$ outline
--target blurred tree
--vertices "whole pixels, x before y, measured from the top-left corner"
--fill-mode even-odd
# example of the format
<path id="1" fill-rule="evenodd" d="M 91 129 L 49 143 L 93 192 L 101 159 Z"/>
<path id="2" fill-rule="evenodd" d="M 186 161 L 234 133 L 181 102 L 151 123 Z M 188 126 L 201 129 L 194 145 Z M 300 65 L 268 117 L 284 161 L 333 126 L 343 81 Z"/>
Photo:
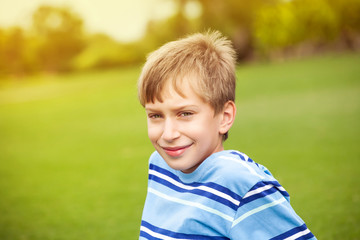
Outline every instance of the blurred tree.
<path id="1" fill-rule="evenodd" d="M 119 44 L 112 39 L 106 35 L 102 34 L 95 34 L 97 35 L 90 36 L 86 38 L 86 45 L 83 51 L 76 56 L 72 61 L 72 64 L 75 70 L 85 70 L 95 68 L 102 66 L 104 67 L 105 63 L 110 66 L 116 64 L 117 62 L 119 50 Z"/>
<path id="2" fill-rule="evenodd" d="M 5 72 L 6 66 L 5 53 L 6 43 L 6 39 L 5 30 L 0 28 L 0 74 L 4 74 Z"/>
<path id="3" fill-rule="evenodd" d="M 360 0 L 326 0 L 336 15 L 339 27 L 339 36 L 347 48 L 354 50 L 360 48 Z"/>
<path id="4" fill-rule="evenodd" d="M 145 54 L 165 43 L 176 39 L 192 32 L 203 31 L 210 29 L 218 30 L 231 39 L 237 51 L 239 61 L 249 59 L 256 53 L 266 56 L 278 54 L 278 56 L 308 53 L 330 48 L 345 49 L 360 49 L 360 0 L 254 0 L 250 1 L 242 0 L 161 0 L 175 5 L 175 13 L 167 19 L 149 21 L 145 35 L 141 41 L 130 43 L 120 43 L 103 34 L 89 35 L 84 33 L 83 22 L 80 17 L 69 9 L 64 7 L 41 6 L 33 14 L 31 31 L 25 31 L 17 26 L 7 29 L 0 29 L 0 74 L 10 74 L 19 75 L 38 71 L 59 72 L 73 70 L 83 70 L 115 67 L 143 62 Z"/>
<path id="5" fill-rule="evenodd" d="M 292 1 L 282 2 L 272 5 L 266 5 L 258 10 L 254 28 L 256 49 L 264 55 L 268 54 L 272 51 L 286 51 L 299 44 L 306 45 L 308 49 L 301 48 L 304 51 L 313 51 L 314 48 L 320 44 L 324 44 L 334 39 L 337 35 L 338 23 L 336 15 L 325 0 L 294 0 Z"/>
<path id="6" fill-rule="evenodd" d="M 160 20 L 150 20 L 147 25 L 146 32 L 143 38 L 139 44 L 143 45 L 142 49 L 146 52 L 149 52 L 165 43 L 179 38 L 185 35 L 195 31 L 199 31 L 200 25 L 199 27 L 197 16 L 191 16 L 188 12 L 189 6 L 191 6 L 195 3 L 197 3 L 197 0 L 163 0 L 166 1 L 173 1 L 175 4 L 175 14 L 166 19 Z"/>
<path id="7" fill-rule="evenodd" d="M 173 22 L 174 26 L 173 26 L 176 30 L 176 32 L 178 36 L 182 36 L 188 32 L 188 20 L 186 16 L 185 9 L 188 2 L 188 0 L 175 0 L 177 4 L 177 12 L 175 16 L 173 18 Z"/>
<path id="8" fill-rule="evenodd" d="M 22 75 L 25 70 L 25 63 L 24 58 L 23 51 L 25 47 L 25 37 L 22 29 L 18 27 L 14 27 L 6 30 L 0 30 L 0 71 L 4 74 L 8 74 L 10 73 L 18 75 Z"/>
<path id="9" fill-rule="evenodd" d="M 334 39 L 337 34 L 338 26 L 338 18 L 333 10 L 325 0 L 293 0 L 291 3 L 292 10 L 296 16 L 297 20 L 297 26 L 301 27 L 301 30 L 299 34 L 301 37 L 300 41 L 305 41 L 309 39 L 316 42 L 326 42 Z"/>
<path id="10" fill-rule="evenodd" d="M 255 0 L 251 1 L 241 0 L 171 0 L 177 4 L 177 14 L 165 21 L 159 22 L 151 22 L 148 26 L 147 42 L 152 42 L 155 47 L 192 31 L 203 31 L 207 29 L 214 29 L 219 30 L 231 39 L 237 52 L 239 61 L 251 58 L 254 52 L 261 52 L 264 56 L 275 50 L 293 53 L 294 48 L 298 53 L 319 51 L 324 48 L 329 48 L 331 42 L 335 41 L 339 34 L 349 48 L 360 48 L 360 0 Z M 201 5 L 201 16 L 195 21 L 189 21 L 185 16 L 184 12 L 188 3 L 195 1 Z"/>
<path id="11" fill-rule="evenodd" d="M 44 70 L 52 72 L 65 71 L 70 70 L 70 60 L 84 48 L 83 29 L 83 22 L 81 18 L 67 8 L 60 8 L 49 6 L 42 6 L 37 9 L 33 15 L 33 29 L 38 38 L 39 38 L 40 44 L 38 51 L 38 55 L 40 63 Z"/>
<path id="12" fill-rule="evenodd" d="M 86 38 L 86 46 L 83 51 L 73 58 L 71 63 L 74 70 L 78 70 L 101 69 L 108 68 L 127 65 L 142 62 L 144 54 L 140 47 L 135 43 L 122 44 L 116 41 L 110 37 L 104 34 L 95 34 Z"/>
<path id="13" fill-rule="evenodd" d="M 253 27 L 257 10 L 265 4 L 271 4 L 281 1 L 279 0 L 254 0 L 250 1 L 244 0 L 199 0 L 202 7 L 202 14 L 201 18 L 202 28 L 205 29 L 210 28 L 219 30 L 231 38 L 238 53 L 238 60 L 242 60 L 250 58 L 254 49 L 253 40 Z"/>

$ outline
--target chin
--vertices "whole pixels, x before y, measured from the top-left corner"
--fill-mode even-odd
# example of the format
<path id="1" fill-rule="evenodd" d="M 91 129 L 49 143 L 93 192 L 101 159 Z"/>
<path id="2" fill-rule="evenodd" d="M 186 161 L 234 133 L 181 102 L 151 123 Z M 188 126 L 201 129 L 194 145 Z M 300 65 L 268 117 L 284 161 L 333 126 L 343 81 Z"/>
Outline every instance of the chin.
<path id="1" fill-rule="evenodd" d="M 183 166 L 185 165 L 177 162 L 175 162 L 180 160 L 176 159 L 173 159 L 169 160 L 165 158 L 164 158 L 166 163 L 170 166 L 168 167 L 170 167 L 175 170 L 182 171 L 186 171 L 190 168 L 193 166 Z"/>

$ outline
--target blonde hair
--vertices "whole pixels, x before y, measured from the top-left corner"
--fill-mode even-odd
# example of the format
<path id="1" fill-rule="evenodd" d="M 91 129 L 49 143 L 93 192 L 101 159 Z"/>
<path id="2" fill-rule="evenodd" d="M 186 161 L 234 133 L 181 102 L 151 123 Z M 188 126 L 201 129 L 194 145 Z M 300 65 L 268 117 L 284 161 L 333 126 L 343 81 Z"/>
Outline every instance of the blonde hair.
<path id="1" fill-rule="evenodd" d="M 210 32 L 204 33 L 198 33 L 179 40 L 170 42 L 164 45 L 149 55 L 141 73 L 138 83 L 138 95 L 140 102 L 144 107 L 146 103 L 157 100 L 162 102 L 162 89 L 167 81 L 172 81 L 173 87 L 180 95 L 184 96 L 179 88 L 177 87 L 184 77 L 191 75 L 195 82 L 190 83 L 196 92 L 204 101 L 209 103 L 214 109 L 215 115 L 223 110 L 224 105 L 228 101 L 235 101 L 235 52 L 230 41 L 224 37 L 217 31 Z"/>

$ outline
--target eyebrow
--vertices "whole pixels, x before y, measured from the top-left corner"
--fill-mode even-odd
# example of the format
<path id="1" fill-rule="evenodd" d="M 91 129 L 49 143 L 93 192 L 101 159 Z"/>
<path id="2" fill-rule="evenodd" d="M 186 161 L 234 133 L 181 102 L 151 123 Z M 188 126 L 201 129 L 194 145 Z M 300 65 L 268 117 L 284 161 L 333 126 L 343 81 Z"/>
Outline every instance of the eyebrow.
<path id="1" fill-rule="evenodd" d="M 178 111 L 183 110 L 189 108 L 194 108 L 198 109 L 200 108 L 196 105 L 179 105 L 181 106 L 176 106 L 170 110 L 174 111 Z M 150 111 L 157 112 L 158 110 L 154 108 L 149 107 L 145 107 L 146 112 L 147 111 Z"/>

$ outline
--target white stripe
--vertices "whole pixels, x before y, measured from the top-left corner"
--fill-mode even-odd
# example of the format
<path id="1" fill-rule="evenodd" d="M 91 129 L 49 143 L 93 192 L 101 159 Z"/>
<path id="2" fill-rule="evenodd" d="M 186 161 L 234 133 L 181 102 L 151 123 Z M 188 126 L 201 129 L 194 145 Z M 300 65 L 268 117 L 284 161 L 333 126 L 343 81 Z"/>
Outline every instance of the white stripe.
<path id="1" fill-rule="evenodd" d="M 264 191 L 265 191 L 273 187 L 273 185 L 267 185 L 262 187 L 261 187 L 257 189 L 251 191 L 247 193 L 244 197 L 244 199 L 251 196 L 261 192 Z"/>
<path id="2" fill-rule="evenodd" d="M 192 187 L 192 186 L 185 185 L 175 180 L 168 176 L 151 169 L 149 170 L 149 174 L 151 174 L 163 179 L 179 187 L 187 190 L 191 190 L 198 189 L 209 192 L 220 197 L 229 201 L 238 206 L 240 202 L 239 201 L 224 193 L 212 188 L 205 186 Z"/>
<path id="3" fill-rule="evenodd" d="M 278 200 L 261 206 L 254 209 L 242 215 L 237 219 L 233 222 L 232 227 L 233 227 L 248 217 L 254 214 L 264 210 L 271 207 L 275 206 L 281 203 L 286 201 L 286 199 L 284 198 L 282 198 Z"/>
<path id="4" fill-rule="evenodd" d="M 301 232 L 299 232 L 283 240 L 294 240 L 311 232 L 310 231 L 309 229 L 308 229 L 306 229 Z"/>
<path id="5" fill-rule="evenodd" d="M 220 156 L 219 158 L 230 160 L 241 164 L 245 167 L 253 174 L 257 176 L 262 179 L 264 179 L 264 177 L 260 175 L 252 168 L 247 164 L 248 163 L 244 161 L 237 158 L 230 157 L 224 156 Z"/>
<path id="6" fill-rule="evenodd" d="M 167 240 L 186 240 L 184 239 L 180 239 L 176 238 L 176 239 L 159 233 L 157 233 L 143 226 L 141 226 L 140 228 L 140 232 L 141 231 L 145 232 L 152 236 L 156 238 Z"/>
<path id="7" fill-rule="evenodd" d="M 251 196 L 261 192 L 264 191 L 265 191 L 273 187 L 275 187 L 281 191 L 286 191 L 283 187 L 279 186 L 275 186 L 275 185 L 270 184 L 265 186 L 264 186 L 257 189 L 251 191 L 246 194 L 243 199 L 244 199 Z"/>
<path id="8" fill-rule="evenodd" d="M 220 217 L 226 220 L 232 222 L 234 219 L 232 217 L 225 214 L 217 210 L 203 205 L 199 203 L 176 198 L 175 197 L 171 197 L 156 190 L 151 188 L 149 188 L 148 191 L 149 192 L 154 194 L 158 196 L 167 200 L 185 205 L 195 207 L 201 209 L 219 216 Z"/>

